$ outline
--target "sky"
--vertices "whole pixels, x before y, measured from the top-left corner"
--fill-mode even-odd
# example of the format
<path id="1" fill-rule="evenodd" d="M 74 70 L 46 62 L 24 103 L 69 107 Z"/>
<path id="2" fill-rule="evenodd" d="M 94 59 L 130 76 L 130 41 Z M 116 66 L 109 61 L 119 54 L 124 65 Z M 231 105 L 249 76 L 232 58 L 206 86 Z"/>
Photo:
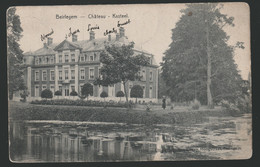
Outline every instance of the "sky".
<path id="1" fill-rule="evenodd" d="M 17 13 L 20 17 L 23 30 L 22 37 L 20 41 L 21 48 L 24 52 L 37 50 L 43 46 L 43 42 L 40 37 L 43 34 L 49 34 L 53 28 L 54 33 L 51 35 L 54 43 L 61 43 L 69 32 L 69 27 L 73 31 L 79 29 L 78 40 L 88 40 L 89 36 L 88 25 L 91 24 L 91 27 L 99 26 L 99 29 L 94 30 L 96 39 L 104 37 L 104 32 L 113 28 L 117 29 L 117 23 L 123 23 L 130 19 L 130 23 L 123 26 L 125 29 L 125 34 L 131 42 L 132 40 L 143 49 L 153 54 L 158 65 L 162 60 L 163 55 L 164 57 L 164 52 L 168 49 L 171 42 L 171 31 L 175 26 L 181 15 L 180 9 L 185 8 L 185 4 L 132 4 L 130 5 L 103 5 L 73 6 L 35 6 L 17 7 Z M 244 42 L 245 49 L 235 49 L 235 61 L 237 64 L 243 79 L 247 79 L 251 67 L 250 56 L 250 28 L 249 7 L 244 3 L 224 3 L 224 7 L 221 11 L 222 13 L 235 18 L 234 23 L 236 27 L 227 27 L 224 29 L 230 37 L 229 44 L 233 45 L 238 41 Z M 61 16 L 65 15 L 70 16 L 78 16 L 74 19 L 57 19 L 57 15 Z M 120 15 L 128 15 L 128 18 L 113 18 L 113 14 Z M 91 18 L 91 15 L 103 15 L 107 18 Z M 71 41 L 71 37 L 67 39 Z"/>

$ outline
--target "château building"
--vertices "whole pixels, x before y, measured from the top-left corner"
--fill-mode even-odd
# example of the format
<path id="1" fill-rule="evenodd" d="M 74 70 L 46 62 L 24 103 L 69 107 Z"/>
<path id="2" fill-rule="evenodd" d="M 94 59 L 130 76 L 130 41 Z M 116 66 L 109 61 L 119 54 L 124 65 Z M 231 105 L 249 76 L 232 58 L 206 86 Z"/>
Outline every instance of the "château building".
<path id="1" fill-rule="evenodd" d="M 106 37 L 98 39 L 95 39 L 95 35 L 94 31 L 90 31 L 88 40 L 77 41 L 77 35 L 72 35 L 72 42 L 67 39 L 57 44 L 53 43 L 53 39 L 49 37 L 43 46 L 43 47 L 33 52 L 28 52 L 24 54 L 24 64 L 26 69 L 24 74 L 25 80 L 29 93 L 29 98 L 36 99 L 41 96 L 41 92 L 45 89 L 50 89 L 53 93 L 59 89 L 62 93 L 62 97 L 65 98 L 69 97 L 71 91 L 81 92 L 82 86 L 86 83 L 91 83 L 93 86 L 93 95 L 91 98 L 96 99 L 100 98 L 100 93 L 105 90 L 108 94 L 108 98 L 115 99 L 116 93 L 120 90 L 124 92 L 122 83 L 118 83 L 111 86 L 104 86 L 94 85 L 93 83 L 98 76 L 99 78 L 101 65 L 100 61 L 100 53 L 105 49 L 105 45 L 110 44 L 121 45 L 130 43 L 125 33 L 125 28 L 120 27 L 119 32 L 113 38 L 110 34 Z M 151 54 L 143 50 L 139 47 L 135 45 L 134 50 L 134 55 L 143 54 L 149 58 L 150 64 L 141 68 L 140 74 L 142 75 L 142 79 L 139 81 L 130 81 L 126 84 L 128 97 L 130 95 L 130 91 L 133 86 L 138 84 L 143 87 L 144 93 L 143 97 L 145 101 L 153 101 L 157 99 L 158 95 L 158 66 L 155 62 L 154 55 Z"/>

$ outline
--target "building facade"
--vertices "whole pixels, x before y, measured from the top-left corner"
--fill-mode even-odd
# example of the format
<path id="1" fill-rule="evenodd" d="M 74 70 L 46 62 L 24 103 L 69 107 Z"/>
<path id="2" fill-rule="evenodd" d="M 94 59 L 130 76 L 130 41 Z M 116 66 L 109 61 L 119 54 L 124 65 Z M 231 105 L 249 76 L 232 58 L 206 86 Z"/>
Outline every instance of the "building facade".
<path id="1" fill-rule="evenodd" d="M 24 78 L 31 98 L 36 98 L 41 96 L 41 92 L 45 89 L 50 89 L 53 93 L 59 89 L 62 93 L 62 97 L 66 98 L 70 96 L 70 92 L 74 90 L 77 92 L 81 92 L 82 87 L 85 83 L 89 83 L 93 85 L 93 94 L 92 98 L 99 98 L 102 91 L 106 91 L 108 94 L 108 98 L 115 99 L 117 91 L 124 91 L 122 83 L 118 83 L 111 86 L 104 86 L 94 85 L 93 83 L 100 75 L 100 70 L 101 66 L 100 59 L 100 54 L 105 48 L 107 44 L 121 45 L 130 43 L 125 35 L 125 31 L 123 27 L 121 27 L 119 32 L 113 39 L 109 33 L 108 38 L 95 39 L 95 33 L 90 30 L 89 40 L 78 41 L 76 35 L 72 35 L 72 42 L 66 39 L 58 44 L 54 44 L 52 38 L 48 38 L 43 47 L 33 52 L 28 52 L 24 54 L 24 62 L 25 68 Z M 149 58 L 150 63 L 148 66 L 142 67 L 140 73 L 143 78 L 139 81 L 130 81 L 126 84 L 127 88 L 126 90 L 129 97 L 131 88 L 135 85 L 139 85 L 143 87 L 144 93 L 143 97 L 145 101 L 149 100 L 152 101 L 158 98 L 158 65 L 156 65 L 153 55 L 135 46 L 134 51 L 134 55 L 143 54 Z"/>

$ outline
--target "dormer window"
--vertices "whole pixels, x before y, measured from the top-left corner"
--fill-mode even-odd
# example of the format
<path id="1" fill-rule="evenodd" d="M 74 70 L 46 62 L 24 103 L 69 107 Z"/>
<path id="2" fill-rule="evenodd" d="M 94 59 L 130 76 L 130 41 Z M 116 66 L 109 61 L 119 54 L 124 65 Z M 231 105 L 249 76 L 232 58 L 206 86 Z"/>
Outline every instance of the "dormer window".
<path id="1" fill-rule="evenodd" d="M 71 54 L 71 62 L 75 62 L 75 54 Z"/>
<path id="2" fill-rule="evenodd" d="M 36 65 L 40 63 L 39 62 L 38 58 L 35 58 L 35 63 Z"/>
<path id="3" fill-rule="evenodd" d="M 69 62 L 69 55 L 65 55 L 65 62 Z"/>
<path id="4" fill-rule="evenodd" d="M 95 52 L 94 54 L 94 60 L 96 61 L 97 60 L 97 56 Z"/>
<path id="5" fill-rule="evenodd" d="M 54 59 L 55 58 L 51 57 L 50 61 L 53 65 L 54 61 Z"/>
<path id="6" fill-rule="evenodd" d="M 94 57 L 95 56 L 91 55 L 90 54 L 89 61 L 94 61 Z"/>
<path id="7" fill-rule="evenodd" d="M 80 61 L 83 62 L 85 61 L 85 58 L 83 54 L 80 58 Z"/>
<path id="8" fill-rule="evenodd" d="M 59 55 L 59 63 L 62 63 L 62 55 Z"/>

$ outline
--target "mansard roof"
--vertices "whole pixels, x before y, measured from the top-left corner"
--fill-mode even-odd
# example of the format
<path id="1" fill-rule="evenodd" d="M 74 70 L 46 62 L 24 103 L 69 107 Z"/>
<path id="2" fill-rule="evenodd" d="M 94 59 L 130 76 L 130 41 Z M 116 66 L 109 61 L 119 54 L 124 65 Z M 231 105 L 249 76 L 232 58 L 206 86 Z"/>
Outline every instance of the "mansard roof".
<path id="1" fill-rule="evenodd" d="M 112 37 L 110 41 L 109 42 L 107 37 L 89 40 L 83 40 L 79 41 L 71 42 L 65 39 L 65 40 L 58 44 L 56 43 L 50 44 L 52 45 L 47 45 L 33 52 L 27 52 L 23 55 L 34 55 L 38 56 L 43 55 L 50 55 L 55 54 L 55 50 L 56 51 L 68 50 L 81 49 L 82 52 L 88 52 L 99 51 L 104 50 L 106 45 L 113 45 L 120 46 L 124 44 L 126 45 L 130 43 L 130 42 L 127 37 L 128 36 L 122 36 L 124 37 L 120 37 L 117 41 L 115 37 Z M 152 54 L 146 51 L 140 46 L 136 44 L 134 46 L 134 51 L 142 53 L 149 55 L 153 55 Z M 155 63 L 155 59 L 153 58 L 154 65 L 158 65 Z"/>
<path id="2" fill-rule="evenodd" d="M 47 47 L 47 45 L 33 52 L 29 51 L 31 52 L 27 52 L 23 54 L 25 55 L 33 55 L 37 56 L 46 55 L 51 55 L 55 54 L 55 51 L 53 49 L 56 45 L 54 44 L 49 45 Z"/>

